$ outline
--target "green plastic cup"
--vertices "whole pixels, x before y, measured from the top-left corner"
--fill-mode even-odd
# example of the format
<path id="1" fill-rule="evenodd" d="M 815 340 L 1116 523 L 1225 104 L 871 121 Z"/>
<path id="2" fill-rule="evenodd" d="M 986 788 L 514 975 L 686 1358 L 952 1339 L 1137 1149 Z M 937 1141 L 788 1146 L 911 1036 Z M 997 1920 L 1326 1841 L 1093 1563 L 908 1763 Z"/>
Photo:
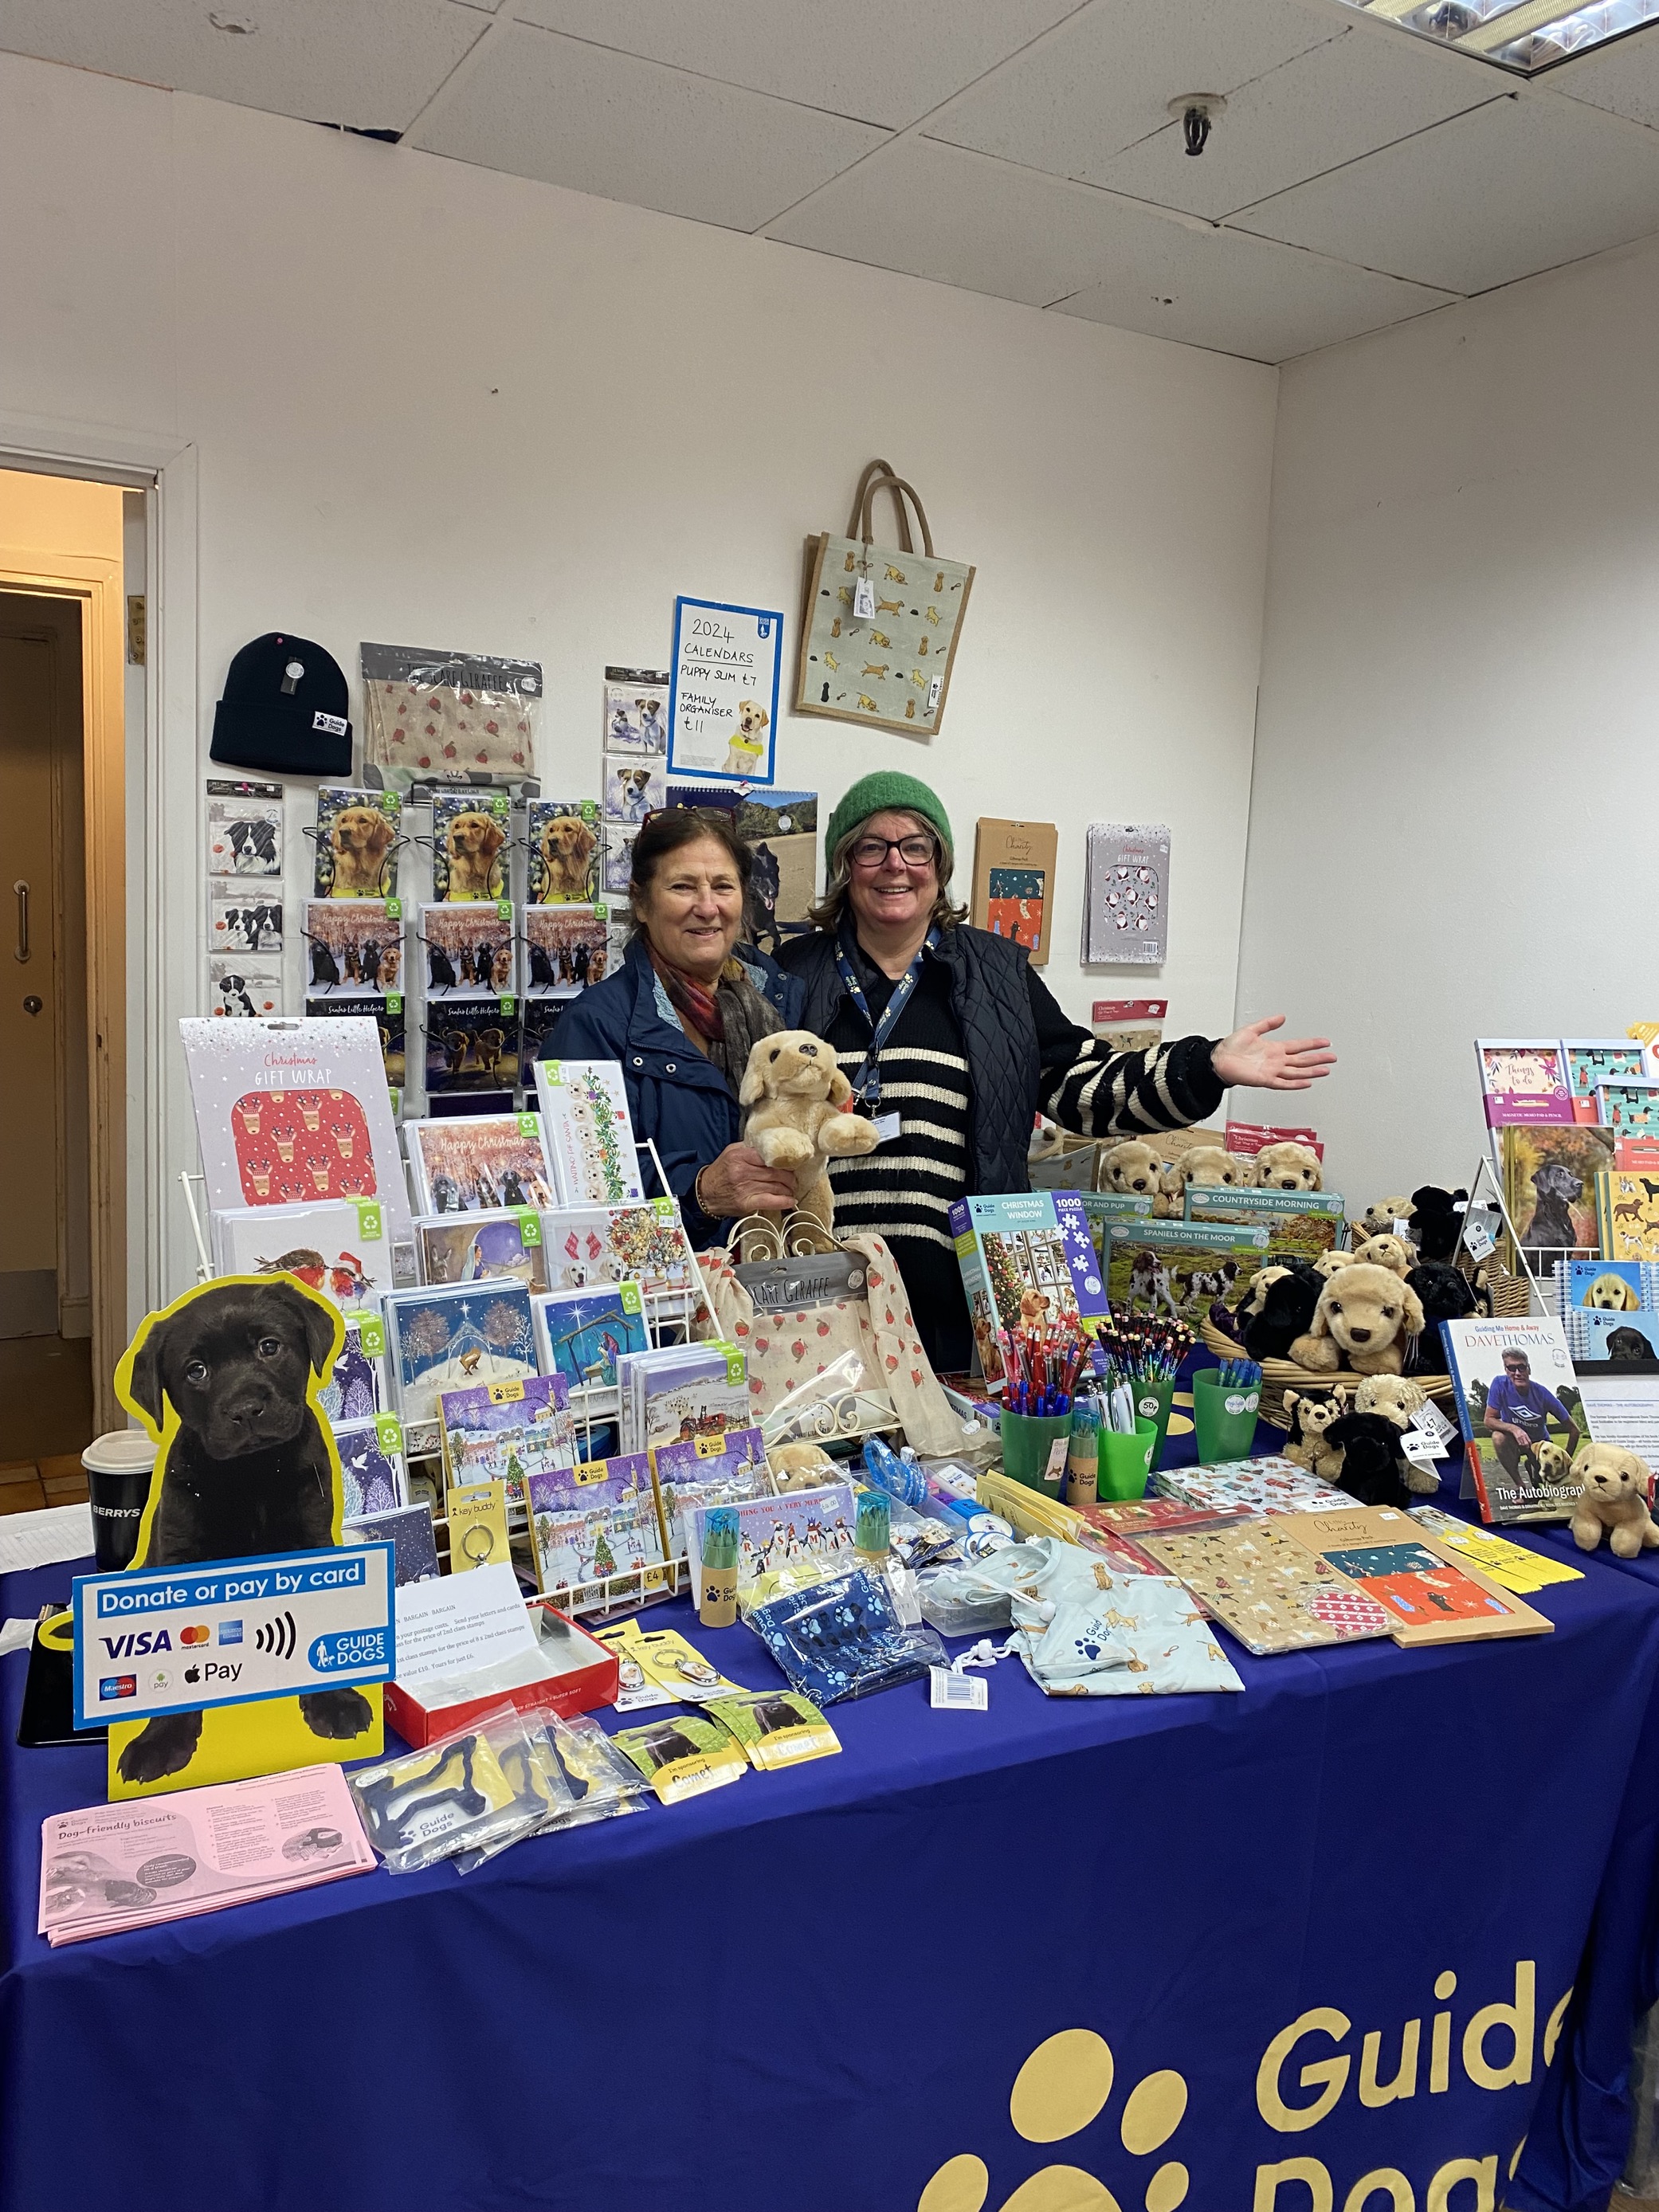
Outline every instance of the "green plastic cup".
<path id="1" fill-rule="evenodd" d="M 1174 1396 L 1177 1385 L 1176 1378 L 1165 1382 L 1144 1382 L 1132 1386 L 1137 1419 L 1148 1419 L 1155 1422 L 1157 1435 L 1151 1468 L 1155 1473 L 1160 1466 L 1166 1441 Z"/>
<path id="2" fill-rule="evenodd" d="M 1200 1370 L 1194 1376 L 1194 1410 L 1200 1462 L 1206 1464 L 1249 1457 L 1254 1443 L 1261 1402 L 1261 1384 L 1223 1389 L 1218 1369 Z"/>
<path id="3" fill-rule="evenodd" d="M 1056 1499 L 1063 1498 L 1066 1479 L 1066 1452 L 1062 1449 L 1050 1467 L 1054 1444 L 1070 1437 L 1071 1414 L 1046 1417 L 1029 1416 L 1006 1410 L 1001 1416 L 1000 1429 L 1004 1474 L 1012 1479 Z"/>
<path id="4" fill-rule="evenodd" d="M 1159 1442 L 1156 1421 L 1139 1417 L 1133 1435 L 1102 1429 L 1099 1440 L 1098 1497 L 1102 1501 L 1125 1502 L 1143 1498 Z"/>

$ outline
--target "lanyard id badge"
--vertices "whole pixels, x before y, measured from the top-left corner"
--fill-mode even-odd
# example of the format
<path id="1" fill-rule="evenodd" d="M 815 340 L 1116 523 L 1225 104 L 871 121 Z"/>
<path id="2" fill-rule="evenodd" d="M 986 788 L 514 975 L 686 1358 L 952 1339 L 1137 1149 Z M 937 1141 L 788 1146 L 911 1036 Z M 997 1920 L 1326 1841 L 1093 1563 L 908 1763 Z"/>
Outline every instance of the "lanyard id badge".
<path id="1" fill-rule="evenodd" d="M 940 942 L 938 926 L 930 928 L 923 944 L 903 975 L 896 983 L 878 1020 L 873 1018 L 856 969 L 844 945 L 837 942 L 835 956 L 842 985 L 872 1031 L 870 1046 L 853 1085 L 853 1103 L 872 1116 L 880 1102 L 881 1089 L 878 1062 L 880 1052 L 919 981 L 924 959 Z M 881 1116 L 879 1121 L 891 1122 L 895 1116 Z M 884 1134 L 897 1133 L 890 1128 Z"/>

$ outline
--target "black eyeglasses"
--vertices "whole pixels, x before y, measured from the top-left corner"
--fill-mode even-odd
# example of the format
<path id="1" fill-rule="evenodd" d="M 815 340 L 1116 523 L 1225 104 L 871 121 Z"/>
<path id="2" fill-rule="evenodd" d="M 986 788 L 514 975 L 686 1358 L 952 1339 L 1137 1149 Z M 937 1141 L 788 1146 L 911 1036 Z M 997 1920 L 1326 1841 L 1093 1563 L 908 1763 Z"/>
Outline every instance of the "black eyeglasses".
<path id="1" fill-rule="evenodd" d="M 884 866 L 888 853 L 896 850 L 907 866 L 923 866 L 935 861 L 939 849 L 936 840 L 925 835 L 913 834 L 898 840 L 884 839 L 874 836 L 861 838 L 851 848 L 850 857 L 853 865 L 865 871 L 874 871 Z"/>

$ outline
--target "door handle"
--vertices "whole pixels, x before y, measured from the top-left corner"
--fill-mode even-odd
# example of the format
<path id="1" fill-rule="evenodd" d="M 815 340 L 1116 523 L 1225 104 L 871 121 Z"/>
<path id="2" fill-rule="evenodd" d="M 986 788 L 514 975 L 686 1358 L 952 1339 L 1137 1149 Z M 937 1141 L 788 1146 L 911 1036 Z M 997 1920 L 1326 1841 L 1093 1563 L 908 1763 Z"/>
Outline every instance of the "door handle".
<path id="1" fill-rule="evenodd" d="M 27 963 L 30 957 L 29 902 L 29 885 L 27 881 L 19 878 L 12 886 L 17 902 L 17 931 L 14 957 L 18 963 Z"/>

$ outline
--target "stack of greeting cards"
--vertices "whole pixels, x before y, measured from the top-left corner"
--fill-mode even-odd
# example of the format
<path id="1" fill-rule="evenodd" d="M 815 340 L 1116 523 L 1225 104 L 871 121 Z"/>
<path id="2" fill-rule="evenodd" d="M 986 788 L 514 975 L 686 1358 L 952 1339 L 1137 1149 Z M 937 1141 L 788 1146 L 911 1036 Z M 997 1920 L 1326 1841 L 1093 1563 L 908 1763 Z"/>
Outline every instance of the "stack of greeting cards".
<path id="1" fill-rule="evenodd" d="M 733 1345 L 716 1341 L 622 1354 L 617 1363 L 622 1443 L 627 1451 L 647 1450 L 660 1444 L 702 1437 L 716 1437 L 748 1423 L 750 1399 L 745 1355 Z"/>
<path id="2" fill-rule="evenodd" d="M 538 1060 L 536 1064 L 536 1080 L 549 1149 L 559 1185 L 558 1200 L 563 1206 L 613 1206 L 641 1200 L 645 1194 L 622 1069 L 617 1061 Z"/>
<path id="3" fill-rule="evenodd" d="M 663 1527 L 648 1456 L 638 1454 L 538 1472 L 529 1477 L 527 1487 L 532 1544 L 538 1585 L 545 1592 L 559 1592 L 562 1608 L 573 1613 L 599 1611 L 623 1599 L 672 1595 L 675 1579 L 666 1567 Z M 629 1590 L 616 1588 L 618 1577 L 629 1578 Z"/>

